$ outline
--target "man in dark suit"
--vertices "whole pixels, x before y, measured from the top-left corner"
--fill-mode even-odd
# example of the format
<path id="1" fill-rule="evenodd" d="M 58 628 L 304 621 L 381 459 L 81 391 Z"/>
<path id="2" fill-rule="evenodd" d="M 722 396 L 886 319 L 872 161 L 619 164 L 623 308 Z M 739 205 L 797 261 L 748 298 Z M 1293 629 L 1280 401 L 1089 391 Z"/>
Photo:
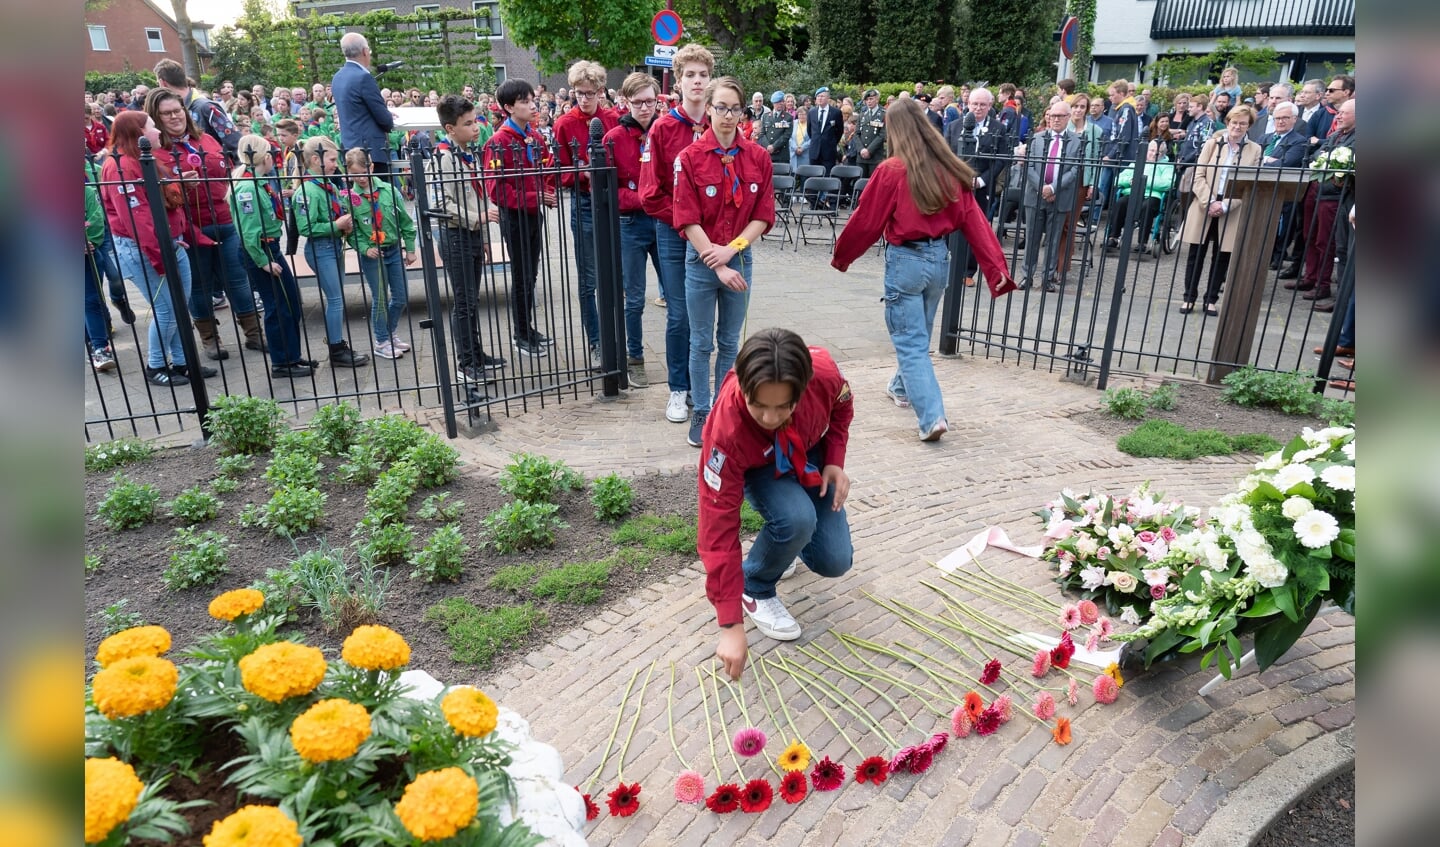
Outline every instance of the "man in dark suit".
<path id="1" fill-rule="evenodd" d="M 830 104 L 829 87 L 821 87 L 816 91 L 815 106 L 810 109 L 807 115 L 808 121 L 807 133 L 811 155 L 811 162 L 826 168 L 827 173 L 837 163 L 839 143 L 843 134 L 844 122 L 840 110 Z"/>
<path id="2" fill-rule="evenodd" d="M 1056 259 L 1065 219 L 1075 206 L 1075 197 L 1080 185 L 1080 163 L 1083 156 L 1084 140 L 1065 130 L 1070 118 L 1068 105 L 1062 100 L 1050 105 L 1046 113 L 1046 128 L 1035 135 L 1025 149 L 1024 184 L 1024 204 L 1027 212 L 1026 243 L 1021 289 L 1027 289 L 1032 285 L 1042 234 L 1046 243 L 1047 255 L 1044 267 L 1044 291 L 1057 292 Z"/>
<path id="3" fill-rule="evenodd" d="M 992 112 L 994 100 L 993 94 L 983 86 L 970 91 L 967 111 L 961 119 L 951 121 L 944 131 L 945 138 L 951 149 L 975 170 L 974 195 L 976 201 L 988 221 L 992 203 L 992 188 L 999 180 L 1000 175 L 1008 165 L 1015 145 L 998 116 Z M 973 251 L 967 251 L 965 284 L 973 287 L 978 261 Z"/>
<path id="4" fill-rule="evenodd" d="M 1282 167 L 1291 168 L 1304 167 L 1307 163 L 1309 140 L 1305 133 L 1297 129 L 1300 110 L 1296 104 L 1286 101 L 1276 105 L 1272 115 L 1276 130 L 1263 140 L 1264 151 L 1261 167 Z M 1279 224 L 1279 234 L 1272 255 L 1270 266 L 1271 270 L 1280 270 L 1285 249 L 1294 236 L 1292 230 L 1298 223 L 1300 206 L 1294 202 L 1285 202 L 1282 206 Z"/>
<path id="5" fill-rule="evenodd" d="M 370 71 L 371 52 L 365 37 L 359 33 L 350 32 L 342 36 L 340 43 L 346 62 L 333 76 L 331 86 L 341 133 L 341 146 L 345 151 L 359 146 L 367 150 L 377 173 L 388 173 L 391 156 L 388 148 L 387 134 L 394 126 L 394 118 L 381 94 L 378 84 Z"/>

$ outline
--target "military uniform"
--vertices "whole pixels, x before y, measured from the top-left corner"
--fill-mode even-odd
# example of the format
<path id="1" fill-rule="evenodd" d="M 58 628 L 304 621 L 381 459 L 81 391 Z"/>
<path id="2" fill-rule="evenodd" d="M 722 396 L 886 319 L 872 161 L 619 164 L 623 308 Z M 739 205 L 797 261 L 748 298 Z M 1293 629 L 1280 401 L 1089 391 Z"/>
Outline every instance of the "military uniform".
<path id="1" fill-rule="evenodd" d="M 865 178 L 871 176 L 874 169 L 885 157 L 885 109 L 878 104 L 872 108 L 867 108 L 860 113 L 856 134 L 860 149 L 869 151 L 869 157 L 857 155 L 856 163 L 863 169 Z"/>
<path id="2" fill-rule="evenodd" d="M 755 140 L 769 155 L 773 163 L 784 163 L 788 165 L 790 161 L 789 142 L 793 126 L 793 116 L 778 107 L 765 114 L 761 121 L 759 132 Z"/>

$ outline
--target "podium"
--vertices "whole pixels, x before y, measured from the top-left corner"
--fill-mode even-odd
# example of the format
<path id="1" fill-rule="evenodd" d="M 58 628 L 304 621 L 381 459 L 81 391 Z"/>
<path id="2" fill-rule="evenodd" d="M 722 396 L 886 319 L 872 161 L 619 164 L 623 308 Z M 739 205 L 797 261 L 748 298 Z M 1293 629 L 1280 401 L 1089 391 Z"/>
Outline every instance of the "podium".
<path id="1" fill-rule="evenodd" d="M 1305 170 L 1298 168 L 1242 168 L 1226 183 L 1230 197 L 1244 201 L 1239 245 L 1231 261 L 1226 295 L 1223 299 L 1217 332 L 1206 382 L 1217 385 L 1237 367 L 1225 363 L 1245 363 L 1249 361 L 1268 274 L 1270 259 L 1277 235 L 1278 218 L 1284 203 L 1295 201 L 1309 184 Z"/>

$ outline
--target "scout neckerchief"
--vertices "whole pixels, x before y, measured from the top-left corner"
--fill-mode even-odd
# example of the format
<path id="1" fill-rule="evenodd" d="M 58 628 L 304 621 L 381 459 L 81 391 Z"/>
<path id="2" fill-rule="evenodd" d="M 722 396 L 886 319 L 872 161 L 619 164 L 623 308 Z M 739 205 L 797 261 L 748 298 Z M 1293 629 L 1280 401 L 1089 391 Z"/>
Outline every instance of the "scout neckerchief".
<path id="1" fill-rule="evenodd" d="M 484 198 L 484 193 L 479 178 L 474 155 L 466 149 L 452 145 L 449 141 L 441 141 L 436 146 L 436 151 L 451 151 L 463 161 L 469 170 L 469 181 L 478 198 Z"/>
<path id="2" fill-rule="evenodd" d="M 307 173 L 302 179 L 303 182 L 308 182 L 319 185 L 326 193 L 329 199 L 332 217 L 332 221 L 343 215 L 343 207 L 340 201 L 338 193 L 333 185 L 326 179 Z"/>
<path id="3" fill-rule="evenodd" d="M 722 166 L 722 175 L 729 178 L 731 183 L 730 192 L 732 201 L 737 208 L 741 205 L 741 185 L 738 173 L 738 167 L 732 171 L 731 166 L 740 149 L 738 133 L 734 147 L 728 150 L 722 145 L 716 147 L 712 152 L 719 155 Z"/>
<path id="4" fill-rule="evenodd" d="M 375 178 L 371 176 L 371 192 L 361 194 L 371 205 L 372 230 L 370 241 L 379 246 L 383 246 L 386 237 L 383 228 L 383 219 L 379 186 Z"/>
<path id="5" fill-rule="evenodd" d="M 247 167 L 242 172 L 242 178 L 250 180 L 261 187 L 269 198 L 276 220 L 283 220 L 282 203 L 280 194 L 276 191 L 268 179 L 262 183 L 257 178 L 251 169 Z"/>
<path id="6" fill-rule="evenodd" d="M 704 131 L 705 127 L 703 117 L 700 122 L 693 121 L 678 107 L 672 107 L 669 113 L 672 117 L 681 122 L 692 131 L 692 140 L 699 140 Z"/>
<path id="7" fill-rule="evenodd" d="M 519 136 L 523 140 L 528 164 L 535 164 L 534 139 L 530 137 L 527 131 L 521 128 L 519 124 L 511 117 L 507 117 L 503 125 Z"/>
<path id="8" fill-rule="evenodd" d="M 808 460 L 807 454 L 794 427 L 786 425 L 775 431 L 775 450 L 776 478 L 792 472 L 802 485 L 808 487 L 819 487 L 822 482 L 818 469 Z"/>
<path id="9" fill-rule="evenodd" d="M 181 160 L 180 147 L 182 146 L 189 152 L 185 157 L 185 163 L 194 166 L 197 170 L 202 166 L 203 154 L 189 142 L 188 135 L 175 140 L 172 146 L 172 152 L 175 158 L 175 173 L 181 173 Z"/>

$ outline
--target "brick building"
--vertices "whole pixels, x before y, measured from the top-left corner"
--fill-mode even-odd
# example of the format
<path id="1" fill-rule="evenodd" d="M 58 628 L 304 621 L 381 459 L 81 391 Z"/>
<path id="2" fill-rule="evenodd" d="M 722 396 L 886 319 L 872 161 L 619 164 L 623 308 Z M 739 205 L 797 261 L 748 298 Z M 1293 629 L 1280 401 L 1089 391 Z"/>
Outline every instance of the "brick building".
<path id="1" fill-rule="evenodd" d="M 178 27 L 170 11 L 154 0 L 112 0 L 103 10 L 83 12 L 87 33 L 85 71 L 110 73 L 131 70 L 151 70 L 160 59 L 168 58 L 183 63 Z M 201 72 L 205 71 L 209 58 L 213 55 L 210 45 L 211 24 L 192 21 L 192 32 L 196 41 Z"/>

